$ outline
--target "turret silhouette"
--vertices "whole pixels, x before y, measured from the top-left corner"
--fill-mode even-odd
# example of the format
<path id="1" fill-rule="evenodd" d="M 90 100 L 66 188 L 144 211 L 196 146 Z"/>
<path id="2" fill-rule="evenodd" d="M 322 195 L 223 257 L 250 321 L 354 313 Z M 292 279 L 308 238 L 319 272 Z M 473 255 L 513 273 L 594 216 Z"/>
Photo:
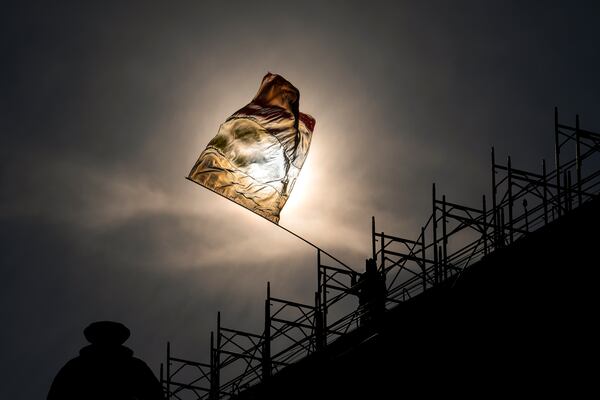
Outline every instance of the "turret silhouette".
<path id="1" fill-rule="evenodd" d="M 163 393 L 159 382 L 145 362 L 133 356 L 133 351 L 122 345 L 130 336 L 130 330 L 121 323 L 109 321 L 101 321 L 90 324 L 84 331 L 85 337 L 91 344 L 81 349 L 79 356 L 71 360 L 59 371 L 52 384 L 47 399 L 52 400 L 83 399 L 156 400 L 163 399 Z"/>

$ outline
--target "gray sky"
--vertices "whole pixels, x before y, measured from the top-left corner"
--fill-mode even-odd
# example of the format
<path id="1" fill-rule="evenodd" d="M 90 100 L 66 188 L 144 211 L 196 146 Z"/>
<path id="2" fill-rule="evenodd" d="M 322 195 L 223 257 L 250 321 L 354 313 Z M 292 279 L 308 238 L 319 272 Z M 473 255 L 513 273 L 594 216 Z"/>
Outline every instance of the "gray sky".
<path id="1" fill-rule="evenodd" d="M 370 248 L 370 215 L 376 215 L 380 230 L 412 238 L 429 214 L 431 182 L 435 181 L 450 200 L 478 206 L 481 194 L 489 192 L 489 149 L 494 144 L 501 160 L 510 152 L 515 167 L 539 169 L 542 156 L 552 163 L 553 106 L 559 106 L 563 122 L 572 123 L 578 111 L 584 128 L 600 131 L 600 47 L 599 8 L 592 2 L 427 2 L 220 2 L 149 5 L 98 4 L 4 5 L 0 23 L 0 141 L 0 262 L 1 370 L 6 382 L 0 386 L 0 399 L 43 399 L 57 370 L 85 344 L 81 329 L 94 320 L 120 320 L 133 330 L 129 345 L 157 371 L 168 339 L 178 355 L 194 359 L 206 359 L 209 331 L 214 328 L 217 309 L 228 326 L 259 331 L 266 281 L 271 281 L 274 296 L 311 303 L 316 281 L 315 251 L 261 218 L 184 179 L 221 122 L 252 99 L 265 72 L 280 73 L 301 91 L 300 109 L 317 119 L 310 153 L 280 222 L 361 270 Z"/>

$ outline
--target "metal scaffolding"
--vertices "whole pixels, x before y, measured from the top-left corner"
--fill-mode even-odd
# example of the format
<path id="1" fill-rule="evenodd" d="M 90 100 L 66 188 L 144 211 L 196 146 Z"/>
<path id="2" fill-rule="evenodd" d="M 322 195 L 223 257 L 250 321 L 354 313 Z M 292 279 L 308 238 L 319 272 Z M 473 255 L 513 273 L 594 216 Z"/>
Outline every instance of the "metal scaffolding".
<path id="1" fill-rule="evenodd" d="M 509 155 L 504 165 L 497 162 L 495 151 L 491 148 L 491 206 L 483 195 L 480 206 L 465 206 L 447 200 L 445 195 L 439 196 L 434 183 L 432 189 L 432 212 L 414 240 L 377 232 L 374 216 L 372 220 L 372 257 L 378 278 L 384 283 L 384 308 L 388 310 L 429 289 L 457 279 L 464 270 L 483 257 L 556 220 L 587 201 L 598 197 L 600 181 L 600 134 L 581 129 L 578 115 L 574 127 L 558 123 L 558 112 L 555 107 L 554 117 L 555 161 L 553 171 L 547 171 L 546 161 L 542 160 L 540 172 L 533 172 L 514 168 Z M 161 366 L 161 380 L 167 399 L 229 399 L 252 385 L 266 381 L 290 364 L 325 349 L 334 342 L 360 326 L 372 324 L 373 302 L 364 299 L 368 288 L 367 273 L 360 273 L 317 249 L 317 290 L 314 295 L 314 304 L 304 304 L 273 297 L 268 282 L 265 303 L 264 329 L 262 333 L 251 333 L 223 327 L 220 312 L 217 317 L 217 331 L 210 334 L 210 362 L 206 364 L 173 357 L 168 343 L 166 364 Z"/>

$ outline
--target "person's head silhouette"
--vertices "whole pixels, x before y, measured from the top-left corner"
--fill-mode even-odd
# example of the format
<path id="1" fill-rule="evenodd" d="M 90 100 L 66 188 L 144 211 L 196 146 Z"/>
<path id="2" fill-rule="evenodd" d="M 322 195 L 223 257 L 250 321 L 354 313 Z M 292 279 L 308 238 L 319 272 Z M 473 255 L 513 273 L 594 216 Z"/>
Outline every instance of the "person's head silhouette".
<path id="1" fill-rule="evenodd" d="M 48 396 L 48 400 L 74 399 L 99 399 L 156 400 L 164 398 L 160 384 L 148 366 L 140 359 L 133 357 L 133 351 L 122 345 L 130 336 L 130 330 L 121 323 L 110 321 L 99 321 L 91 324 L 84 330 L 85 337 L 91 344 L 81 349 L 79 356 L 69 361 L 59 372 L 51 386 Z"/>
<path id="2" fill-rule="evenodd" d="M 375 262 L 372 258 L 370 258 L 366 260 L 365 272 L 370 275 L 375 275 L 377 272 L 377 266 Z"/>

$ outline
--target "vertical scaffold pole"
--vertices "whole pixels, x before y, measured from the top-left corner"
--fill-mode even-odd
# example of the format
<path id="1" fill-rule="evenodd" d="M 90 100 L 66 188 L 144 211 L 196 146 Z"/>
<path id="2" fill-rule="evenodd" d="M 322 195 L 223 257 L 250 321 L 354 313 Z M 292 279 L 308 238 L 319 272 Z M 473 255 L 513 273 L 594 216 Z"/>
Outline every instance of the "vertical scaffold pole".
<path id="1" fill-rule="evenodd" d="M 447 268 L 447 227 L 446 204 L 446 198 L 444 194 L 442 197 L 442 232 L 443 238 L 442 243 L 443 255 L 442 260 L 443 275 L 444 279 L 448 279 Z"/>
<path id="2" fill-rule="evenodd" d="M 384 279 L 385 279 L 386 272 L 385 267 L 385 256 L 384 252 L 385 248 L 385 233 L 381 231 L 380 255 L 381 257 L 381 273 Z"/>
<path id="3" fill-rule="evenodd" d="M 557 192 L 556 196 L 557 202 L 556 200 L 558 215 L 559 218 L 562 214 L 561 193 L 561 182 L 560 159 L 560 147 L 559 138 L 558 115 L 558 110 L 556 106 L 554 109 L 555 141 L 555 157 L 556 179 L 556 186 Z"/>
<path id="4" fill-rule="evenodd" d="M 547 181 L 546 162 L 544 158 L 542 161 L 542 165 L 543 187 L 543 197 L 544 219 L 544 224 L 547 225 L 548 223 L 548 211 L 547 190 Z"/>
<path id="5" fill-rule="evenodd" d="M 512 173 L 511 158 L 512 157 L 508 156 L 507 163 L 507 168 L 508 176 L 507 174 L 508 196 L 508 221 L 509 235 L 510 243 L 513 243 L 514 236 L 513 235 L 513 203 L 512 180 Z"/>
<path id="6" fill-rule="evenodd" d="M 170 369 L 171 361 L 171 357 L 170 342 L 167 342 L 167 353 L 166 374 L 166 398 L 169 399 L 171 398 L 170 386 L 171 378 Z"/>
<path id="7" fill-rule="evenodd" d="M 568 210 L 568 201 L 569 203 L 568 194 L 567 174 L 567 173 L 566 169 L 563 173 L 563 178 L 562 185 L 563 185 L 561 189 L 563 193 L 564 208 L 565 214 Z"/>
<path id="8" fill-rule="evenodd" d="M 501 246 L 504 247 L 506 243 L 505 242 L 505 216 L 504 207 L 500 207 L 500 221 L 499 219 L 500 225 L 500 238 Z"/>
<path id="9" fill-rule="evenodd" d="M 573 207 L 573 201 L 572 186 L 571 171 L 567 171 L 567 188 L 566 192 L 568 195 L 567 200 L 568 198 L 567 207 L 568 205 L 568 210 L 571 211 Z"/>
<path id="10" fill-rule="evenodd" d="M 377 265 L 377 261 L 376 244 L 376 238 L 375 234 L 376 230 L 375 222 L 375 218 L 373 215 L 372 218 L 371 230 L 372 236 L 372 257 L 375 263 L 375 265 Z"/>
<path id="11" fill-rule="evenodd" d="M 488 255 L 488 242 L 487 227 L 488 229 L 487 220 L 487 215 L 486 196 L 482 195 L 482 224 L 483 229 L 482 233 L 484 245 L 484 255 Z"/>
<path id="12" fill-rule="evenodd" d="M 216 365 L 215 360 L 214 337 L 214 331 L 211 331 L 210 334 L 210 391 L 209 400 L 217 400 L 217 395 L 218 391 L 217 384 Z"/>
<path id="13" fill-rule="evenodd" d="M 271 375 L 271 353 L 270 349 L 271 345 L 271 332 L 270 309 L 270 282 L 267 282 L 267 297 L 265 301 L 265 315 L 264 334 L 264 338 L 262 360 L 262 377 L 263 381 L 268 380 Z"/>
<path id="14" fill-rule="evenodd" d="M 325 331 L 323 325 L 323 317 L 322 308 L 320 303 L 320 299 L 319 292 L 315 292 L 315 321 L 314 319 L 315 331 L 314 335 L 315 337 L 315 350 L 318 351 L 322 350 L 325 346 L 326 342 L 325 343 L 326 338 L 324 333 Z"/>
<path id="15" fill-rule="evenodd" d="M 317 293 L 319 297 L 319 302 L 321 302 L 322 292 L 322 276 L 320 254 L 320 249 L 317 249 Z"/>
<path id="16" fill-rule="evenodd" d="M 582 170 L 581 172 L 582 164 L 580 149 L 580 123 L 579 116 L 577 113 L 576 118 L 576 133 L 575 131 L 576 139 L 576 156 L 577 190 L 578 205 L 580 206 L 582 203 L 582 187 L 581 178 Z"/>
<path id="17" fill-rule="evenodd" d="M 422 276 L 423 282 L 422 281 L 423 286 L 423 290 L 424 292 L 427 288 L 427 274 L 426 270 L 427 266 L 426 264 L 425 245 L 425 229 L 423 226 L 421 229 L 421 254 L 422 270 L 423 278 Z"/>
<path id="18" fill-rule="evenodd" d="M 497 243 L 498 241 L 498 232 L 499 218 L 496 201 L 497 195 L 496 181 L 495 174 L 495 151 L 493 146 L 491 149 L 491 160 L 492 166 L 491 170 L 492 186 L 492 203 L 493 229 L 492 233 L 494 248 L 498 247 Z"/>
<path id="19" fill-rule="evenodd" d="M 221 315 L 220 310 L 217 314 L 217 326 L 216 341 L 216 345 L 214 349 L 214 358 L 215 366 L 214 364 L 215 372 L 215 393 L 217 400 L 220 396 L 220 376 L 221 366 L 220 359 L 222 342 L 221 341 Z"/>
<path id="20" fill-rule="evenodd" d="M 319 285 L 318 289 L 320 293 L 320 305 L 322 312 L 323 327 L 326 335 L 327 327 L 327 315 L 328 311 L 327 302 L 327 288 L 326 290 L 327 277 L 326 272 L 322 270 L 321 259 L 321 251 L 317 249 L 317 261 L 319 270 L 320 278 Z"/>
<path id="21" fill-rule="evenodd" d="M 434 283 L 437 284 L 439 283 L 439 273 L 437 243 L 437 231 L 436 194 L 436 188 L 435 183 L 433 183 L 432 190 L 432 228 L 433 240 L 434 262 Z"/>
<path id="22" fill-rule="evenodd" d="M 438 259 L 441 263 L 442 257 L 442 246 L 437 246 L 438 258 Z M 441 277 L 440 275 L 439 283 L 441 283 L 442 282 Z"/>

